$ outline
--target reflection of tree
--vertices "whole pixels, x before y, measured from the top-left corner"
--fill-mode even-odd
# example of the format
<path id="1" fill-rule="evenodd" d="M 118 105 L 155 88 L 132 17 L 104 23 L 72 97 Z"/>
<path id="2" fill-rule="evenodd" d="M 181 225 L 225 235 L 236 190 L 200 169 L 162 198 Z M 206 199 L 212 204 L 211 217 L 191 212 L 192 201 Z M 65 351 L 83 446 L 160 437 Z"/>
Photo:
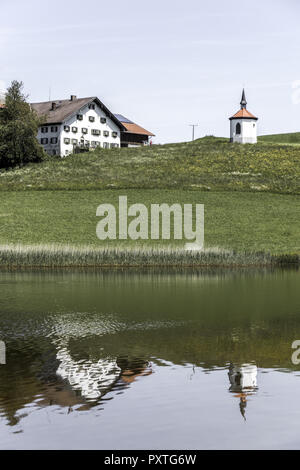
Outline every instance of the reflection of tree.
<path id="1" fill-rule="evenodd" d="M 37 396 L 44 393 L 42 390 L 43 384 L 47 385 L 39 376 L 40 372 L 43 368 L 43 359 L 50 354 L 52 356 L 55 350 L 52 345 L 48 345 L 47 352 L 44 351 L 29 338 L 27 345 L 30 344 L 29 348 L 24 351 L 24 343 L 21 341 L 9 342 L 7 345 L 8 350 L 7 361 L 7 365 L 0 368 L 0 381 L 1 385 L 0 406 L 0 411 L 1 415 L 6 417 L 9 425 L 13 426 L 17 424 L 22 417 L 28 413 L 28 410 L 20 415 L 18 411 L 23 409 L 28 403 L 33 403 Z"/>
<path id="2" fill-rule="evenodd" d="M 245 413 L 247 405 L 247 397 L 253 394 L 254 391 L 257 390 L 257 366 L 254 364 L 248 364 L 236 365 L 231 363 L 230 365 L 228 374 L 230 382 L 230 386 L 229 391 L 236 394 L 234 396 L 240 399 L 239 404 L 240 411 L 242 416 L 246 421 Z"/>

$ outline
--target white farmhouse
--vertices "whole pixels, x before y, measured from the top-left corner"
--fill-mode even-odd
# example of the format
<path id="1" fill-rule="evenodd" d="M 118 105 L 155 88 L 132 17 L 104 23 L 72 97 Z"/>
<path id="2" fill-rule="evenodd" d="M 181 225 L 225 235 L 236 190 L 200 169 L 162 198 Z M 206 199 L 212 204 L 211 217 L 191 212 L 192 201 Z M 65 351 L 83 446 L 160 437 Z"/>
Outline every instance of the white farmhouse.
<path id="1" fill-rule="evenodd" d="M 78 98 L 74 95 L 71 95 L 70 99 L 66 100 L 51 101 L 31 104 L 32 109 L 34 109 L 40 118 L 42 123 L 38 131 L 38 139 L 48 154 L 55 155 L 65 156 L 79 149 L 93 149 L 99 146 L 106 148 L 121 147 L 121 132 L 126 130 L 122 123 L 119 121 L 97 97 Z"/>
<path id="2" fill-rule="evenodd" d="M 253 115 L 246 109 L 247 103 L 244 90 L 243 88 L 241 103 L 240 101 L 241 109 L 235 114 L 229 118 L 230 122 L 230 141 L 244 144 L 246 143 L 250 143 L 252 144 L 257 143 L 257 122 L 258 118 Z"/>

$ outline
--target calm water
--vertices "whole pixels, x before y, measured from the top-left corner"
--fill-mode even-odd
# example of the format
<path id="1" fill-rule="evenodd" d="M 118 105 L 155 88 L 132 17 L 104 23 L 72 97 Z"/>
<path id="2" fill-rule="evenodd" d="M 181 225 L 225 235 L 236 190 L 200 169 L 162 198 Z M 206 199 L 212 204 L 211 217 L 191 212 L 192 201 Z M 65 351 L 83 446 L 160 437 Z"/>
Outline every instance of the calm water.
<path id="1" fill-rule="evenodd" d="M 252 270 L 196 273 L 80 272 L 48 272 L 0 273 L 0 339 L 5 341 L 7 350 L 6 365 L 0 365 L 0 448 L 5 449 L 71 449 L 80 448 L 108 449 L 273 448 L 300 448 L 300 367 L 291 363 L 291 343 L 300 337 L 300 271 L 256 271 Z"/>

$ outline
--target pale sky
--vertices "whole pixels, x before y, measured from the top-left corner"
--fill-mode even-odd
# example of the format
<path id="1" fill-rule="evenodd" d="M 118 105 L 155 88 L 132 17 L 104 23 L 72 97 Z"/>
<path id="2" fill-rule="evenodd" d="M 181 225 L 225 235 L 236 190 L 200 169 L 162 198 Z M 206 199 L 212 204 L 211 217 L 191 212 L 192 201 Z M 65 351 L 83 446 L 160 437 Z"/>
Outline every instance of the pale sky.
<path id="1" fill-rule="evenodd" d="M 50 87 L 52 100 L 68 98 L 71 93 L 81 97 L 97 95 L 112 112 L 120 113 L 156 134 L 155 143 L 185 141 L 191 138 L 190 123 L 196 123 L 195 138 L 206 135 L 229 136 L 229 117 L 238 110 L 242 87 L 245 86 L 249 111 L 259 117 L 259 134 L 300 131 L 300 31 L 299 24 L 300 0 L 184 0 L 126 0 L 103 1 L 98 0 L 0 0 L 1 29 L 0 34 L 0 91 L 14 79 L 22 80 L 31 102 L 48 101 Z"/>

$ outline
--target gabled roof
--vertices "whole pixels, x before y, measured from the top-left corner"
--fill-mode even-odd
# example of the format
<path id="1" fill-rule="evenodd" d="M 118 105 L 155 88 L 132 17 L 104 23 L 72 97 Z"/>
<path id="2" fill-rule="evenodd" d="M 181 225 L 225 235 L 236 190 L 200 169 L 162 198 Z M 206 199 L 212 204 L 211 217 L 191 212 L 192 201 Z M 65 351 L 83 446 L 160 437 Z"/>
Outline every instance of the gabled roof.
<path id="1" fill-rule="evenodd" d="M 92 102 L 95 102 L 121 130 L 125 130 L 125 128 L 119 120 L 108 109 L 97 97 L 88 97 L 84 98 L 77 98 L 65 100 L 54 100 L 45 102 L 35 103 L 31 103 L 32 110 L 35 110 L 39 117 L 43 118 L 43 124 L 49 124 L 60 123 L 64 122 L 67 118 L 80 111 L 83 107 Z M 52 109 L 52 104 L 55 103 L 55 109 Z"/>
<path id="2" fill-rule="evenodd" d="M 143 128 L 135 123 L 131 121 L 127 118 L 120 114 L 115 114 L 115 117 L 122 123 L 125 128 L 125 132 L 150 136 L 155 136 L 154 134 Z"/>
<path id="3" fill-rule="evenodd" d="M 258 120 L 258 118 L 251 113 L 245 108 L 243 108 L 239 110 L 239 111 L 229 118 L 230 120 L 235 119 L 251 119 Z"/>

